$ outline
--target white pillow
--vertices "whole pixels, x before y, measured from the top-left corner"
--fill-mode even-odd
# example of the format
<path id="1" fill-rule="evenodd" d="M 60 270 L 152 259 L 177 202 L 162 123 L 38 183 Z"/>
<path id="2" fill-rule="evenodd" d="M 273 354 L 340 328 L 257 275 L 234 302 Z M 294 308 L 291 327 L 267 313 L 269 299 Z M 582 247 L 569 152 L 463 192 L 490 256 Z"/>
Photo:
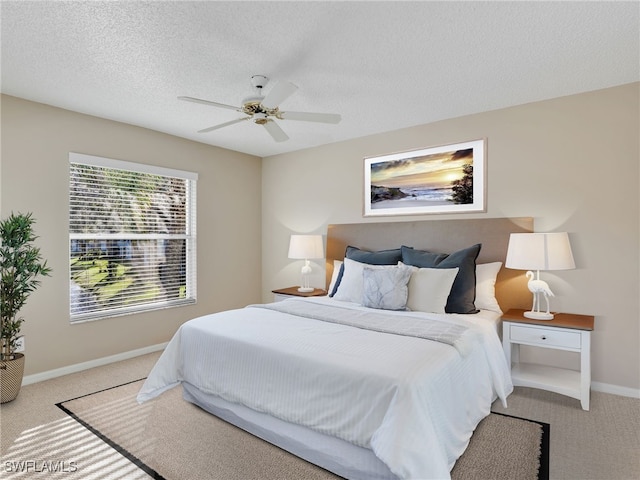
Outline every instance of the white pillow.
<path id="1" fill-rule="evenodd" d="M 340 269 L 343 263 L 343 261 L 339 260 L 334 260 L 333 265 L 333 271 L 328 290 L 328 293 L 331 294 L 335 288 L 335 284 L 339 275 Z"/>
<path id="2" fill-rule="evenodd" d="M 407 306 L 410 310 L 415 311 L 444 314 L 447 301 L 452 285 L 460 268 L 443 269 L 433 268 L 422 268 L 412 267 L 413 271 L 408 286 L 408 293 Z"/>
<path id="3" fill-rule="evenodd" d="M 370 308 L 392 310 L 402 310 L 406 309 L 408 290 L 407 284 L 412 275 L 412 268 L 407 266 L 402 265 L 391 268 L 371 268 L 367 265 L 363 270 L 363 292 L 362 305 Z"/>
<path id="4" fill-rule="evenodd" d="M 476 308 L 480 309 L 493 311 L 501 314 L 503 313 L 495 297 L 495 288 L 496 278 L 503 262 L 492 262 L 494 263 L 480 264 L 476 265 L 476 293 L 475 302 Z"/>
<path id="5" fill-rule="evenodd" d="M 366 264 L 345 258 L 343 265 L 343 276 L 339 285 L 336 293 L 333 298 L 337 300 L 357 303 L 362 305 L 363 291 L 363 271 L 364 267 L 376 269 L 393 268 L 398 268 L 394 265 L 372 265 Z"/>

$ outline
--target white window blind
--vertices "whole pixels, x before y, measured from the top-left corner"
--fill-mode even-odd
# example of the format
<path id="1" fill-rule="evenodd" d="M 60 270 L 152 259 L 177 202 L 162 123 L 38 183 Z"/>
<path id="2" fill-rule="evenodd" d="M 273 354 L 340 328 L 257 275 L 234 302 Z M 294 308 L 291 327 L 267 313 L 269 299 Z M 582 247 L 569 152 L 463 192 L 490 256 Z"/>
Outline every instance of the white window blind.
<path id="1" fill-rule="evenodd" d="M 196 301 L 196 184 L 198 174 L 74 153 L 70 153 L 70 206 L 69 213 L 70 305 L 71 323 L 193 303 Z"/>

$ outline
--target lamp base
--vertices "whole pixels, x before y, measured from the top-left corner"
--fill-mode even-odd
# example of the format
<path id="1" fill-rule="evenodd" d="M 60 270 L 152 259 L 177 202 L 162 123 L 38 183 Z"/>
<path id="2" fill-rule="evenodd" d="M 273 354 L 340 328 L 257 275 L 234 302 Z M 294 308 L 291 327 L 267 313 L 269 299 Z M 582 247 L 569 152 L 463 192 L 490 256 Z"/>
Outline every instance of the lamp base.
<path id="1" fill-rule="evenodd" d="M 552 320 L 554 317 L 554 315 L 550 313 L 544 312 L 526 311 L 523 315 L 527 318 L 539 320 Z"/>
<path id="2" fill-rule="evenodd" d="M 302 286 L 297 289 L 297 291 L 303 293 L 309 293 L 314 291 L 314 288 L 312 287 L 302 287 Z"/>

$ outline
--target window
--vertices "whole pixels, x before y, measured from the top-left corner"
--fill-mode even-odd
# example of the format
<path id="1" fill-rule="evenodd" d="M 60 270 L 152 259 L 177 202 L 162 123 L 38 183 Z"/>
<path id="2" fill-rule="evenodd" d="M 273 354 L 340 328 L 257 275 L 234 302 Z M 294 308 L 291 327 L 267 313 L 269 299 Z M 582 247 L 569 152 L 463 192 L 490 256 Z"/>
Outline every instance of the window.
<path id="1" fill-rule="evenodd" d="M 70 153 L 69 242 L 70 276 L 70 311 L 72 323 L 192 303 L 196 302 L 196 174 L 192 173 L 74 153 Z"/>

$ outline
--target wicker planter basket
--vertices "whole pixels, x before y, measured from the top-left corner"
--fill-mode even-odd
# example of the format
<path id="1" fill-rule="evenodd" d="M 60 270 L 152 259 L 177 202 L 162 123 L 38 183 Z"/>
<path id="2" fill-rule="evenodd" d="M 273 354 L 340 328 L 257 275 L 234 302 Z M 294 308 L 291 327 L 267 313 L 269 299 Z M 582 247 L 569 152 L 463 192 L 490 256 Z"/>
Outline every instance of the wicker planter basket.
<path id="1" fill-rule="evenodd" d="M 6 403 L 14 400 L 17 396 L 20 390 L 23 378 L 25 359 L 24 354 L 19 353 L 15 353 L 13 360 L 0 360 L 0 403 Z"/>

